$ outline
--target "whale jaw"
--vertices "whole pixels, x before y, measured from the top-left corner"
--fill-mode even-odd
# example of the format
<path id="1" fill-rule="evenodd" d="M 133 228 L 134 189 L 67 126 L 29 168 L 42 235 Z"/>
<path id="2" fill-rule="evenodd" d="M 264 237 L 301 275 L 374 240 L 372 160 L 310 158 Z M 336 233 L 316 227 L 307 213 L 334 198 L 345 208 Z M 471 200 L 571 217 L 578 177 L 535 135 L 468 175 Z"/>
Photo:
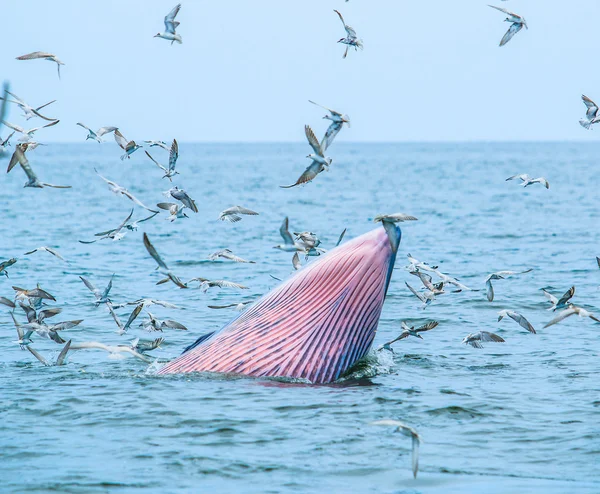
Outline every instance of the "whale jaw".
<path id="1" fill-rule="evenodd" d="M 240 374 L 257 377 L 281 377 L 305 379 L 313 383 L 328 383 L 337 380 L 368 352 L 374 339 L 395 259 L 388 233 L 382 228 L 378 228 L 332 250 L 288 279 L 219 331 L 211 335 L 204 335 L 202 340 L 160 370 L 159 374 L 198 372 L 212 372 Z M 400 228 L 397 232 L 398 244 L 400 240 Z"/>

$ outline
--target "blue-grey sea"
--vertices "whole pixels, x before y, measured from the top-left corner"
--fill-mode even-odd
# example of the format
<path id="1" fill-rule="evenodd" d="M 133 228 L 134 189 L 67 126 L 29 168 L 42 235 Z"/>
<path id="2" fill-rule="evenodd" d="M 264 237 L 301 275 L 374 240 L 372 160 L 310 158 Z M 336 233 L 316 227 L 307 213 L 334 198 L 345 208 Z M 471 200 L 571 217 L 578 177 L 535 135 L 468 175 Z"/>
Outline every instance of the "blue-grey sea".
<path id="1" fill-rule="evenodd" d="M 206 306 L 252 300 L 265 293 L 292 274 L 291 255 L 271 248 L 281 240 L 277 229 L 286 215 L 292 230 L 317 232 L 327 250 L 345 227 L 348 240 L 370 230 L 374 214 L 402 211 L 419 219 L 402 225 L 403 237 L 375 342 L 375 347 L 399 334 L 401 320 L 417 323 L 435 319 L 441 324 L 421 339 L 409 338 L 394 344 L 395 353 L 383 352 L 349 379 L 334 385 L 316 386 L 258 379 L 195 375 L 158 377 L 143 362 L 130 357 L 118 359 L 98 350 L 70 352 L 66 366 L 45 367 L 19 347 L 8 307 L 0 305 L 0 492 L 131 493 L 235 492 L 240 493 L 600 493 L 600 324 L 574 317 L 543 330 L 553 315 L 540 289 L 545 287 L 559 296 L 574 284 L 574 303 L 600 313 L 600 273 L 595 257 L 600 254 L 599 145 L 587 143 L 333 144 L 333 165 L 310 185 L 286 190 L 278 186 L 293 183 L 308 164 L 306 144 L 180 144 L 179 175 L 173 180 L 196 200 L 200 212 L 170 223 L 163 212 L 120 240 L 85 245 L 78 242 L 119 225 L 134 203 L 111 193 L 93 169 L 130 190 L 149 206 L 163 201 L 169 182 L 141 150 L 123 162 L 113 140 L 104 143 L 52 144 L 27 153 L 31 164 L 42 181 L 74 186 L 67 190 L 22 188 L 26 178 L 19 166 L 3 177 L 0 193 L 0 259 L 19 258 L 0 281 L 0 296 L 13 298 L 12 284 L 30 289 L 38 284 L 55 296 L 63 312 L 55 320 L 84 319 L 79 327 L 61 332 L 66 339 L 124 345 L 136 337 L 151 339 L 162 335 L 146 332 L 136 324 L 121 337 L 105 306 L 94 307 L 94 298 L 78 277 L 83 274 L 102 290 L 115 272 L 111 298 L 115 304 L 149 296 L 175 303 L 180 309 L 149 308 L 158 318 L 176 319 L 189 331 L 164 330 L 165 343 L 152 354 L 162 360 L 175 357 L 199 335 L 220 328 L 238 313 L 231 310 L 212 310 Z M 404 285 L 420 281 L 404 269 L 408 252 L 477 289 L 483 289 L 485 276 L 493 271 L 534 269 L 527 274 L 495 282 L 496 300 L 488 303 L 483 290 L 441 294 L 426 310 Z M 194 277 L 221 278 L 248 285 L 249 290 L 180 290 L 172 284 L 156 285 L 161 276 L 141 241 L 145 231 L 172 270 L 183 280 Z M 422 434 L 418 479 L 411 477 L 410 439 L 369 422 L 388 418 L 403 420 Z M 506 340 L 479 350 L 460 343 L 464 335 L 481 330 L 494 331 Z M 233 225 L 217 221 L 220 210 L 239 204 L 261 213 Z M 513 309 L 526 316 L 539 333 L 531 335 L 510 319 L 497 321 L 498 310 Z M 226 247 L 256 265 L 205 261 L 212 252 Z M 504 179 L 520 172 L 549 179 L 549 191 L 539 184 L 526 188 Z M 32 345 L 47 358 L 55 358 L 61 346 L 37 336 Z M 43 252 L 23 255 L 42 244 L 59 250 L 69 264 Z M 159 162 L 167 163 L 167 152 L 153 147 L 151 153 Z M 147 212 L 136 206 L 133 218 L 144 218 Z M 117 310 L 124 321 L 132 307 Z M 14 312 L 20 323 L 26 320 L 20 309 Z"/>

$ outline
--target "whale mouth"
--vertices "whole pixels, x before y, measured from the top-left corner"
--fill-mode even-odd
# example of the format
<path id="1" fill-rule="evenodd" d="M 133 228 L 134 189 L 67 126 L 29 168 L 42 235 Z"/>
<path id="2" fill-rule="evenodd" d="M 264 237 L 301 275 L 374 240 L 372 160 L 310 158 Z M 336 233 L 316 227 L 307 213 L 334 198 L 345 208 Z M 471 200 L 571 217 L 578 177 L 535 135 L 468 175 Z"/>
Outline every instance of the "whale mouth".
<path id="1" fill-rule="evenodd" d="M 380 227 L 335 248 L 301 270 L 267 294 L 219 331 L 201 337 L 182 354 L 161 369 L 158 374 L 197 372 L 214 372 L 262 377 L 282 377 L 304 379 L 316 384 L 335 382 L 368 352 L 374 339 L 396 257 L 390 237 L 390 231 Z M 397 245 L 401 238 L 400 228 L 391 224 Z"/>

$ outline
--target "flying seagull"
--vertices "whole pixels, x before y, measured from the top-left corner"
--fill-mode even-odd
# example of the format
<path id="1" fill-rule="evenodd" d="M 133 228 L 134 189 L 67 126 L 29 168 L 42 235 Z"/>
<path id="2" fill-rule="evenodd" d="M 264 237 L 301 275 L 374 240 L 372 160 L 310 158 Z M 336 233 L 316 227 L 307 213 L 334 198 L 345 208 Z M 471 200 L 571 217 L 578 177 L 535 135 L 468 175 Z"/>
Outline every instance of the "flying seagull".
<path id="1" fill-rule="evenodd" d="M 162 274 L 166 274 L 168 278 L 165 280 L 161 280 L 158 284 L 162 283 L 166 281 L 170 280 L 180 288 L 188 288 L 177 276 L 173 274 L 166 264 L 162 259 L 150 241 L 146 233 L 143 233 L 143 242 L 148 252 L 158 265 L 159 270 Z"/>
<path id="2" fill-rule="evenodd" d="M 132 140 L 130 141 L 127 140 L 117 128 L 114 132 L 115 141 L 126 153 L 121 156 L 121 160 L 129 159 L 131 154 L 132 154 L 138 149 L 142 147 L 141 145 L 137 145 L 135 141 Z"/>
<path id="3" fill-rule="evenodd" d="M 549 184 L 547 180 L 543 177 L 535 178 L 530 177 L 528 174 L 518 174 L 505 179 L 508 181 L 518 179 L 522 180 L 521 186 L 525 187 L 529 186 L 535 183 L 541 183 L 545 188 L 549 189 Z"/>
<path id="4" fill-rule="evenodd" d="M 519 15 L 513 13 L 503 8 L 491 5 L 488 6 L 504 13 L 508 16 L 505 21 L 511 23 L 508 30 L 503 37 L 500 42 L 499 46 L 502 47 L 511 40 L 513 36 L 517 33 L 524 27 L 528 29 L 525 19 Z"/>
<path id="5" fill-rule="evenodd" d="M 67 262 L 56 250 L 46 246 L 42 246 L 30 251 L 25 253 L 24 255 L 28 255 L 32 254 L 36 252 L 42 252 L 44 251 L 49 253 L 61 260 L 65 262 Z"/>
<path id="6" fill-rule="evenodd" d="M 146 206 L 131 193 L 127 189 L 108 179 L 99 174 L 95 167 L 94 170 L 101 179 L 105 181 L 108 185 L 110 190 L 117 195 L 122 195 L 126 197 L 132 201 L 136 204 L 149 211 L 153 213 L 159 212 L 151 209 Z"/>
<path id="7" fill-rule="evenodd" d="M 168 320 L 160 320 L 147 310 L 148 319 L 142 322 L 141 326 L 148 331 L 163 331 L 163 329 L 169 329 L 187 330 L 187 327 L 180 323 L 176 321 L 167 319 Z"/>
<path id="8" fill-rule="evenodd" d="M 220 214 L 218 219 L 222 221 L 233 223 L 241 221 L 242 219 L 241 215 L 258 215 L 259 213 L 241 206 L 234 206 L 227 209 L 223 210 Z"/>
<path id="9" fill-rule="evenodd" d="M 326 110 L 331 114 L 322 117 L 331 121 L 331 122 L 322 140 L 323 151 L 327 150 L 343 126 L 344 122 L 350 128 L 350 118 L 349 116 L 336 111 L 319 104 L 309 99 L 309 102 Z"/>
<path id="10" fill-rule="evenodd" d="M 575 287 L 573 286 L 563 294 L 560 299 L 559 299 L 544 289 L 542 289 L 545 296 L 551 304 L 551 307 L 546 310 L 556 311 L 558 309 L 565 309 L 569 304 L 570 299 L 574 296 L 575 292 Z"/>
<path id="11" fill-rule="evenodd" d="M 438 326 L 439 323 L 436 321 L 431 321 L 417 328 L 413 326 L 409 326 L 402 320 L 401 326 L 403 330 L 399 336 L 388 342 L 383 344 L 380 349 L 392 350 L 391 345 L 397 341 L 407 338 L 411 336 L 423 339 L 420 333 L 428 331 Z"/>
<path id="12" fill-rule="evenodd" d="M 332 161 L 331 157 L 325 157 L 323 147 L 319 142 L 310 126 L 305 125 L 305 134 L 308 141 L 314 152 L 308 155 L 307 158 L 311 158 L 312 162 L 294 184 L 279 187 L 284 188 L 291 188 L 301 184 L 307 183 L 313 180 L 319 173 L 328 168 Z"/>
<path id="13" fill-rule="evenodd" d="M 414 478 L 417 477 L 419 462 L 419 449 L 421 438 L 419 434 L 411 427 L 399 421 L 386 419 L 387 420 L 380 420 L 369 423 L 372 425 L 389 426 L 396 427 L 396 432 L 399 432 L 405 436 L 410 437 L 412 441 L 412 470 Z"/>
<path id="14" fill-rule="evenodd" d="M 598 106 L 591 99 L 584 95 L 580 96 L 587 108 L 586 113 L 586 118 L 579 120 L 580 125 L 586 129 L 590 129 L 592 125 L 598 123 L 600 120 L 600 116 L 598 113 Z"/>
<path id="15" fill-rule="evenodd" d="M 170 189 L 163 194 L 167 197 L 171 197 L 181 202 L 188 208 L 194 212 L 198 214 L 198 209 L 194 200 L 189 196 L 185 190 L 179 189 L 176 185 Z"/>
<path id="16" fill-rule="evenodd" d="M 249 289 L 248 287 L 237 283 L 225 280 L 211 280 L 200 277 L 189 279 L 189 281 L 185 284 L 187 285 L 192 282 L 200 282 L 198 288 L 204 292 L 208 291 L 208 289 L 213 287 L 222 288 L 247 289 Z"/>
<path id="17" fill-rule="evenodd" d="M 143 141 L 150 146 L 148 147 L 160 147 L 167 151 L 171 150 L 170 149 L 167 144 L 164 141 L 148 140 Z"/>
<path id="18" fill-rule="evenodd" d="M 588 317 L 596 322 L 600 322 L 600 319 L 590 312 L 580 307 L 576 306 L 572 304 L 569 304 L 568 308 L 562 311 L 553 319 L 544 326 L 544 328 L 551 326 L 560 322 L 566 318 L 576 314 L 581 318 Z"/>
<path id="19" fill-rule="evenodd" d="M 157 207 L 164 210 L 169 211 L 169 215 L 166 219 L 172 222 L 179 218 L 188 218 L 184 211 L 186 207 L 185 205 L 181 205 L 174 203 L 157 203 Z"/>
<path id="20" fill-rule="evenodd" d="M 16 57 L 17 60 L 27 60 L 42 59 L 53 62 L 57 64 L 58 75 L 60 80 L 60 66 L 65 64 L 61 61 L 53 54 L 45 52 L 38 51 Z"/>
<path id="21" fill-rule="evenodd" d="M 102 136 L 112 132 L 118 131 L 118 127 L 110 126 L 102 127 L 96 131 L 94 131 L 82 123 L 77 123 L 76 125 L 80 126 L 88 131 L 88 135 L 86 137 L 86 141 L 89 139 L 93 139 L 100 143 L 104 141 L 101 138 Z"/>
<path id="22" fill-rule="evenodd" d="M 82 276 L 79 276 L 88 289 L 92 292 L 95 297 L 95 306 L 98 307 L 101 303 L 105 303 L 109 304 L 110 300 L 108 296 L 112 288 L 113 279 L 115 275 L 113 274 L 108 284 L 103 292 L 102 292 L 94 285 L 88 280 Z"/>
<path id="23" fill-rule="evenodd" d="M 340 12 L 336 10 L 334 10 L 338 15 L 342 23 L 347 34 L 346 38 L 342 38 L 337 42 L 347 45 L 344 53 L 343 58 L 346 58 L 350 46 L 354 47 L 356 52 L 360 48 L 362 51 L 363 47 L 363 41 L 357 37 L 357 33 L 353 28 L 346 24 Z"/>
<path id="24" fill-rule="evenodd" d="M 423 304 L 422 309 L 425 309 L 435 298 L 435 294 L 431 291 L 428 290 L 423 293 L 421 293 L 416 290 L 410 285 L 406 281 L 405 284 L 409 289 Z"/>
<path id="25" fill-rule="evenodd" d="M 8 279 L 8 273 L 5 269 L 11 266 L 17 262 L 17 258 L 11 258 L 11 259 L 4 261 L 0 263 L 0 275 L 5 275 Z"/>
<path id="26" fill-rule="evenodd" d="M 50 127 L 55 125 L 59 123 L 59 120 L 55 120 L 50 123 L 42 126 L 37 127 L 27 130 L 19 126 L 5 121 L 3 122 L 6 126 L 19 133 L 22 134 L 21 141 L 27 141 L 33 138 L 33 134 L 40 129 Z"/>
<path id="27" fill-rule="evenodd" d="M 237 263 L 255 263 L 255 261 L 249 261 L 235 255 L 233 253 L 230 249 L 225 249 L 212 253 L 208 258 L 208 260 L 214 261 L 219 259 L 223 259 L 230 260 Z"/>
<path id="28" fill-rule="evenodd" d="M 526 318 L 520 314 L 514 311 L 508 310 L 502 310 L 498 312 L 498 321 L 501 321 L 506 315 L 512 319 L 516 322 L 522 327 L 531 333 L 536 334 L 536 331 Z"/>
<path id="29" fill-rule="evenodd" d="M 499 336 L 493 333 L 485 331 L 478 331 L 480 332 L 469 334 L 463 339 L 462 343 L 471 345 L 472 347 L 480 349 L 484 347 L 481 342 L 505 342 L 505 340 Z"/>
<path id="30" fill-rule="evenodd" d="M 494 293 L 493 286 L 491 280 L 497 280 L 504 279 L 511 276 L 529 273 L 533 269 L 529 269 L 524 271 L 519 272 L 509 271 L 502 271 L 491 274 L 487 276 L 485 280 L 486 286 L 486 294 L 487 298 L 490 302 L 494 300 Z"/>
<path id="31" fill-rule="evenodd" d="M 100 238 L 95 240 L 89 241 L 85 241 L 79 240 L 80 243 L 87 244 L 95 243 L 96 241 L 101 240 L 108 238 L 112 239 L 114 241 L 119 240 L 125 236 L 127 232 L 121 232 L 125 226 L 132 216 L 134 210 L 132 209 L 129 214 L 123 222 L 115 229 L 95 234 L 95 236 L 99 236 Z M 152 217 L 156 214 L 156 212 Z"/>
<path id="32" fill-rule="evenodd" d="M 169 13 L 164 19 L 165 29 L 164 33 L 159 32 L 153 37 L 159 37 L 165 39 L 170 40 L 172 45 L 176 40 L 180 44 L 182 44 L 182 39 L 180 35 L 176 33 L 176 29 L 181 23 L 175 20 L 175 16 L 176 17 L 181 7 L 181 4 L 177 4 Z"/>
<path id="33" fill-rule="evenodd" d="M 146 155 L 166 174 L 162 178 L 168 178 L 171 182 L 174 175 L 180 174 L 175 169 L 178 156 L 178 142 L 174 139 L 171 146 L 170 150 L 168 168 L 167 168 L 160 164 L 145 150 Z"/>
<path id="34" fill-rule="evenodd" d="M 24 114 L 24 118 L 27 120 L 36 117 L 36 116 L 48 121 L 53 121 L 58 119 L 45 117 L 39 113 L 41 109 L 55 102 L 57 100 L 53 100 L 47 103 L 36 108 L 32 107 L 23 100 L 17 96 L 13 93 L 6 91 L 6 93 L 13 97 L 14 101 L 4 98 L 0 98 L 0 100 L 5 100 L 9 102 L 17 104 Z"/>

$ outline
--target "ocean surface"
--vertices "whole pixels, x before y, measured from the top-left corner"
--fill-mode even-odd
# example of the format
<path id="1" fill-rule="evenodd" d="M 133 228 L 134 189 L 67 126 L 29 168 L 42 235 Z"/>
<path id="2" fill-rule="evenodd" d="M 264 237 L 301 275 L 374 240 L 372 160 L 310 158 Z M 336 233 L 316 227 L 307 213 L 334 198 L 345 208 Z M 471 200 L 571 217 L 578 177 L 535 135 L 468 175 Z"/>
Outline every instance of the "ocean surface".
<path id="1" fill-rule="evenodd" d="M 345 227 L 348 240 L 374 228 L 373 215 L 401 211 L 420 219 L 405 225 L 395 269 L 375 341 L 375 347 L 398 335 L 402 319 L 417 324 L 435 319 L 441 324 L 420 339 L 409 338 L 394 344 L 395 353 L 380 352 L 351 377 L 335 385 L 317 386 L 258 379 L 195 375 L 158 377 L 148 365 L 131 357 L 116 359 L 97 349 L 71 352 L 65 367 L 45 367 L 19 347 L 8 307 L 0 306 L 0 492 L 133 493 L 137 492 L 338 493 L 600 493 L 600 324 L 574 317 L 543 330 L 553 315 L 540 289 L 544 287 L 559 296 L 575 284 L 575 303 L 600 313 L 600 273 L 594 256 L 600 255 L 599 145 L 587 143 L 333 144 L 331 169 L 306 186 L 285 190 L 278 186 L 293 183 L 308 164 L 305 144 L 181 144 L 176 182 L 196 200 L 200 213 L 169 223 L 164 212 L 118 241 L 104 240 L 87 246 L 78 242 L 117 226 L 129 213 L 134 203 L 110 192 L 93 170 L 126 187 L 149 207 L 163 201 L 169 182 L 141 150 L 123 162 L 115 143 L 52 144 L 27 154 L 41 181 L 74 186 L 69 190 L 21 188 L 26 178 L 19 167 L 1 178 L 0 260 L 18 257 L 7 278 L 0 276 L 0 296 L 13 298 L 12 286 L 41 287 L 54 295 L 64 312 L 53 320 L 84 319 L 79 327 L 61 332 L 64 339 L 120 344 L 163 336 L 166 342 L 151 355 L 164 360 L 175 357 L 199 335 L 218 329 L 238 314 L 231 310 L 212 310 L 206 306 L 252 300 L 265 293 L 292 274 L 291 255 L 271 248 L 282 241 L 277 230 L 286 215 L 292 230 L 317 232 L 327 250 Z M 175 303 L 180 309 L 148 308 L 156 317 L 176 319 L 190 330 L 147 333 L 136 323 L 123 337 L 104 306 L 95 308 L 93 295 L 78 278 L 82 274 L 102 290 L 115 272 L 111 298 L 116 304 L 149 296 Z M 534 271 L 494 283 L 496 299 L 488 303 L 484 290 L 442 294 L 425 311 L 404 284 L 420 285 L 404 268 L 408 252 L 475 289 L 485 289 L 485 275 L 498 270 Z M 194 277 L 221 278 L 248 285 L 249 290 L 180 290 L 172 284 L 155 285 L 161 277 L 141 241 L 145 231 L 168 265 L 184 280 Z M 388 418 L 399 419 L 415 428 L 423 438 L 418 479 L 411 477 L 410 439 L 369 422 Z M 463 336 L 481 330 L 494 331 L 507 340 L 480 350 L 461 344 Z M 216 221 L 221 209 L 240 204 L 261 213 L 233 225 Z M 498 322 L 496 313 L 505 308 L 523 313 L 539 333 L 530 335 L 509 318 Z M 210 253 L 226 247 L 256 264 L 205 261 Z M 548 178 L 550 190 L 538 184 L 527 188 L 504 179 L 519 172 Z M 48 358 L 55 358 L 62 346 L 37 337 L 33 346 Z M 42 251 L 25 257 L 24 253 L 43 244 L 58 249 L 68 264 Z M 167 163 L 167 152 L 155 147 L 150 152 L 159 162 Z M 136 206 L 133 219 L 147 217 L 147 212 Z M 117 310 L 124 322 L 133 306 Z"/>

